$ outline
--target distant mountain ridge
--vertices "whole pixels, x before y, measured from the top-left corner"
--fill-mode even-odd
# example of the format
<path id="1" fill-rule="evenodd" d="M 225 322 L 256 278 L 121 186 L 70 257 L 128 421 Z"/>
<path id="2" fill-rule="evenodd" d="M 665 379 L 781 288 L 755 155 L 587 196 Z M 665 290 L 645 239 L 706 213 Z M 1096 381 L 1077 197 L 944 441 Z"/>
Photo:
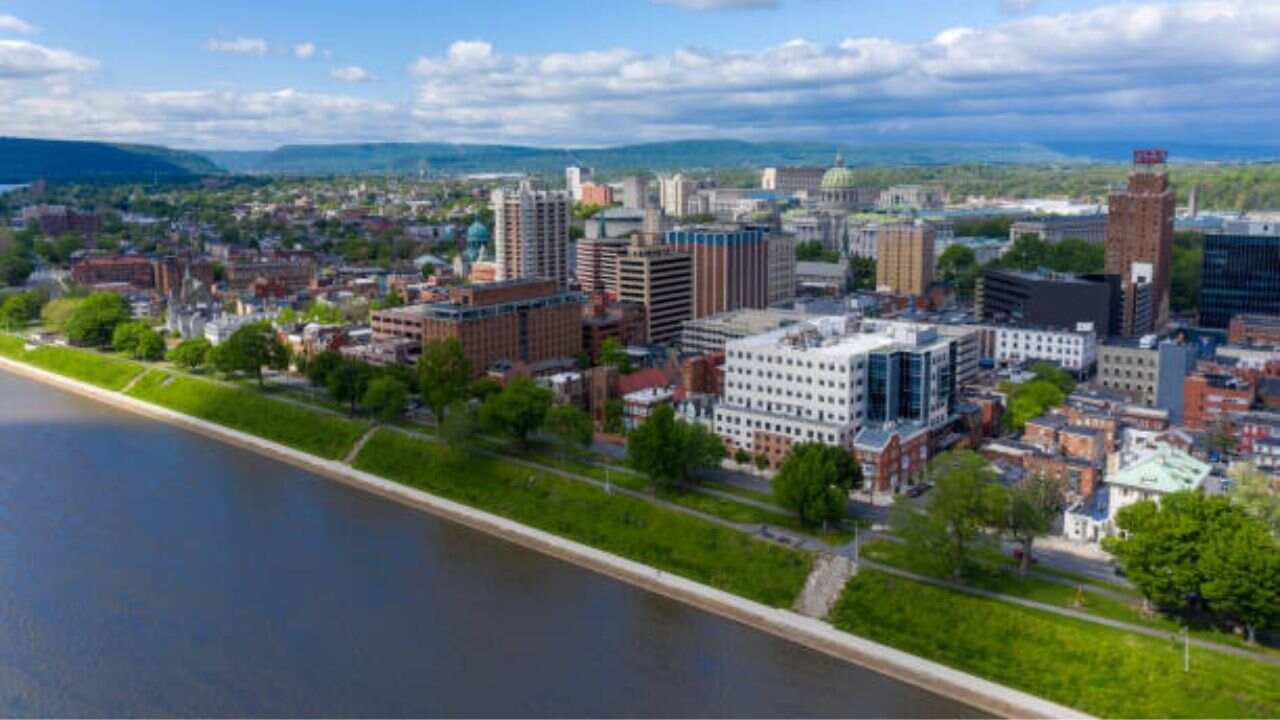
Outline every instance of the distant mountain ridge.
<path id="1" fill-rule="evenodd" d="M 751 142 L 735 140 L 692 140 L 591 148 L 542 148 L 529 146 L 433 143 L 374 143 L 314 145 L 288 145 L 266 152 L 210 152 L 205 155 L 231 172 L 293 175 L 392 174 L 455 174 L 512 172 L 555 174 L 574 162 L 603 171 L 756 168 L 774 165 L 830 165 L 838 148 L 848 165 L 938 165 L 971 163 L 1028 164 L 1087 162 L 1126 162 L 1133 147 L 1154 145 L 1169 148 L 1174 160 L 1200 161 L 1205 160 L 1241 161 L 1280 159 L 1280 146 L 1232 146 L 1188 143 L 1072 142 L 975 143 L 937 142 L 874 144 L 823 142 Z"/>
<path id="2" fill-rule="evenodd" d="M 41 178 L 53 182 L 113 181 L 185 178 L 226 173 L 220 167 L 201 155 L 159 146 L 0 137 L 0 183 L 22 183 Z"/>

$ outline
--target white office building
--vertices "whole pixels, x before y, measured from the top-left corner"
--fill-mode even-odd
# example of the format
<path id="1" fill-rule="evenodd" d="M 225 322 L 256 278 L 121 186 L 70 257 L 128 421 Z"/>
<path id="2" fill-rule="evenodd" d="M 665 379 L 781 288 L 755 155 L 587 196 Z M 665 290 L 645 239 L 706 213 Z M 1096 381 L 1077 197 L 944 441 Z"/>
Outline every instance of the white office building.
<path id="1" fill-rule="evenodd" d="M 1046 361 L 1055 363 L 1070 371 L 1083 372 L 1093 367 L 1097 358 L 1097 339 L 1092 327 L 1071 331 L 1023 328 L 1011 326 L 995 326 L 995 361 L 1007 363 L 1020 363 L 1024 361 Z"/>
<path id="2" fill-rule="evenodd" d="M 716 409 L 715 431 L 733 448 L 775 457 L 784 456 L 793 443 L 818 442 L 852 450 L 856 434 L 868 423 L 881 427 L 907 421 L 937 428 L 951 416 L 954 383 L 949 339 L 939 337 L 931 325 L 886 321 L 864 321 L 838 316 L 824 316 L 773 331 L 726 343 L 724 399 Z"/>

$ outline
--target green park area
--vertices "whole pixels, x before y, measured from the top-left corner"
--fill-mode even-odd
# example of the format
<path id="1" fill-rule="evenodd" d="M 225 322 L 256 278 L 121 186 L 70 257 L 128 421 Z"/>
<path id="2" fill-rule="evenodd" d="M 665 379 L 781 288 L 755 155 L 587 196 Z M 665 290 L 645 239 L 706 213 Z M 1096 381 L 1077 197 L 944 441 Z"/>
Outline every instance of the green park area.
<path id="1" fill-rule="evenodd" d="M 532 470 L 505 459 L 471 453 L 453 453 L 436 444 L 384 428 L 373 435 L 356 458 L 353 466 L 422 490 L 754 600 L 776 607 L 788 607 L 798 594 L 810 569 L 811 556 L 757 540 L 743 533 L 680 514 L 620 493 L 606 493 L 603 489 L 554 474 Z"/>

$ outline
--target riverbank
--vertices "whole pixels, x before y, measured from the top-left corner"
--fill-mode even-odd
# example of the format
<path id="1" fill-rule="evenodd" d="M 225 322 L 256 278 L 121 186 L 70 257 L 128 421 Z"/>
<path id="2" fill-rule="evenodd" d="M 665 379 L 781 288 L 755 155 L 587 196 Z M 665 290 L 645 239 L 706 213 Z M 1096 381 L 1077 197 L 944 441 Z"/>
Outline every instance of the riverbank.
<path id="1" fill-rule="evenodd" d="M 771 607 L 578 543 L 346 466 L 339 461 L 320 458 L 258 437 L 214 424 L 0 356 L 0 368 L 109 405 L 187 429 L 265 455 L 315 473 L 430 512 L 441 517 L 734 620 L 816 650 L 862 665 L 889 676 L 995 714 L 1022 717 L 1079 717 L 1082 713 L 837 630 L 825 623 L 785 610 Z"/>

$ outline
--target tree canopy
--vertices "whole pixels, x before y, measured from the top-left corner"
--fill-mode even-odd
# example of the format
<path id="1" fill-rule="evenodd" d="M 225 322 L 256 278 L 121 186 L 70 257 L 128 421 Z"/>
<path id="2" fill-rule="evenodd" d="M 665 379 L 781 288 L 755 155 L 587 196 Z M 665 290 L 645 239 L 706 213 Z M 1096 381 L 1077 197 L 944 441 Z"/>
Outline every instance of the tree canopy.
<path id="1" fill-rule="evenodd" d="M 129 320 L 131 315 L 129 306 L 121 296 L 106 291 L 90 294 L 67 315 L 64 326 L 64 331 L 69 341 L 76 345 L 98 347 L 104 347 L 110 344 L 116 326 Z"/>
<path id="2" fill-rule="evenodd" d="M 386 422 L 392 419 L 404 409 L 408 396 L 408 386 L 402 381 L 385 373 L 372 378 L 369 382 L 363 396 L 362 402 L 367 411 L 379 421 Z"/>
<path id="3" fill-rule="evenodd" d="M 496 431 L 510 436 L 522 447 L 526 446 L 530 435 L 543 426 L 553 401 L 552 391 L 537 385 L 531 378 L 519 377 L 510 381 L 502 391 L 489 397 L 482 406 L 481 416 L 486 425 Z"/>
<path id="4" fill-rule="evenodd" d="M 891 513 L 891 523 L 917 556 L 929 563 L 940 573 L 960 577 L 980 565 L 979 550 L 996 551 L 996 532 L 1003 529 L 1006 521 L 1007 497 L 1004 488 L 996 482 L 996 472 L 985 458 L 969 449 L 943 453 L 930 463 L 928 474 L 936 484 L 923 507 L 907 499 L 899 499 Z"/>
<path id="5" fill-rule="evenodd" d="M 264 321 L 245 325 L 236 330 L 226 341 L 213 348 L 213 364 L 221 372 L 228 374 L 236 372 L 243 372 L 254 376 L 261 387 L 263 379 L 262 369 L 266 367 L 277 370 L 287 369 L 289 358 L 288 348 L 279 341 L 270 322 Z"/>
<path id="6" fill-rule="evenodd" d="M 113 331 L 112 344 L 113 349 L 119 352 L 125 353 L 136 359 L 154 361 L 163 358 L 165 351 L 165 344 L 163 338 L 147 324 L 139 321 L 131 321 L 118 324 Z"/>
<path id="7" fill-rule="evenodd" d="M 442 420 L 447 408 L 452 402 L 465 398 L 471 382 L 472 374 L 471 364 L 463 352 L 461 344 L 455 337 L 442 340 L 433 340 L 426 343 L 418 365 L 421 392 L 423 401 L 431 411 L 437 423 Z"/>
<path id="8" fill-rule="evenodd" d="M 848 451 L 838 447 L 817 443 L 802 443 L 794 446 L 772 481 L 774 495 L 782 506 L 796 513 L 800 520 L 807 525 L 823 525 L 841 520 L 846 515 L 849 491 L 862 483 L 861 468 Z"/>
<path id="9" fill-rule="evenodd" d="M 168 352 L 166 359 L 178 366 L 190 370 L 195 370 L 209 363 L 212 345 L 205 337 L 196 337 L 184 340 Z"/>
<path id="10" fill-rule="evenodd" d="M 698 472 L 716 466 L 724 456 L 724 448 L 719 438 L 702 426 L 677 419 L 673 408 L 664 404 L 656 408 L 651 416 L 629 433 L 627 445 L 627 460 L 631 466 L 647 476 L 652 484 L 659 486 L 690 482 L 696 478 Z"/>

